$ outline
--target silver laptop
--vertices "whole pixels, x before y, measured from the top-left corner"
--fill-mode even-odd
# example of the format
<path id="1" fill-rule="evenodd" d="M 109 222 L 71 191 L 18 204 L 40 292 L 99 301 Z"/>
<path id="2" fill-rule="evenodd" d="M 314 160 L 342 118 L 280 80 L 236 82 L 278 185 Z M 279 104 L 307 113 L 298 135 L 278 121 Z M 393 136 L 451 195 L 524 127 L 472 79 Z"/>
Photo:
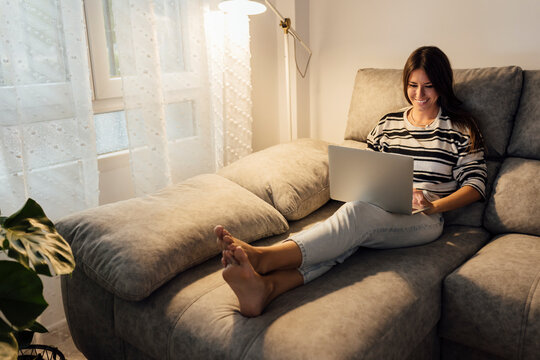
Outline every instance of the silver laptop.
<path id="1" fill-rule="evenodd" d="M 335 200 L 347 202 L 359 200 L 371 203 L 389 212 L 405 214 L 413 214 L 426 209 L 412 210 L 413 169 L 413 157 L 372 151 L 333 145 L 329 145 L 329 167 L 330 197 Z"/>

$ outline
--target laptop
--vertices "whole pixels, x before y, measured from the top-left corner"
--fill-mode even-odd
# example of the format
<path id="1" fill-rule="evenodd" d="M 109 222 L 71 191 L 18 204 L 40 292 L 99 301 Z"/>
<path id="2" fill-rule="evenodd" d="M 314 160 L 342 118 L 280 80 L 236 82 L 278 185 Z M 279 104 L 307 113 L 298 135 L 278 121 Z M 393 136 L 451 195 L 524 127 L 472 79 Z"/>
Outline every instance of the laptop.
<path id="1" fill-rule="evenodd" d="M 385 153 L 334 145 L 329 145 L 329 169 L 330 197 L 335 200 L 346 202 L 361 200 L 375 205 L 389 212 L 404 214 L 415 214 L 427 209 L 412 209 L 413 169 L 414 159 L 409 156 Z"/>

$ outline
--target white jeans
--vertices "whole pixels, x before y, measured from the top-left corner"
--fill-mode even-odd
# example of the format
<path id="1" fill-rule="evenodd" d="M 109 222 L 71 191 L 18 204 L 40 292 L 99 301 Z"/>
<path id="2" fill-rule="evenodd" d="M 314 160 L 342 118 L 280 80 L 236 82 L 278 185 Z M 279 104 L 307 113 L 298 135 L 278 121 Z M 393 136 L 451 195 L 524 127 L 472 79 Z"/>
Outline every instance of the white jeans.
<path id="1" fill-rule="evenodd" d="M 302 263 L 298 270 L 303 275 L 305 284 L 322 275 L 335 265 L 342 262 L 351 255 L 360 247 L 384 249 L 407 247 L 421 245 L 436 240 L 441 234 L 443 229 L 444 221 L 441 214 L 426 215 L 421 213 L 413 215 L 406 215 L 390 213 L 378 207 L 368 203 L 359 201 L 346 203 L 341 207 L 330 217 L 324 221 L 294 236 L 290 239 L 298 245 L 302 253 Z"/>

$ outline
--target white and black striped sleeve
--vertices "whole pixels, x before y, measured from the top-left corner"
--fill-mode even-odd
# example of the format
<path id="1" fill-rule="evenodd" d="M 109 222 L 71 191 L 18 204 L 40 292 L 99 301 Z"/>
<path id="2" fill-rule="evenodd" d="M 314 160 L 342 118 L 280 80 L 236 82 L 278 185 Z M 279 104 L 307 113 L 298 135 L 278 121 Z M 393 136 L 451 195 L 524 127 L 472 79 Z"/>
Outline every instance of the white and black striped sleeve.
<path id="1" fill-rule="evenodd" d="M 366 140 L 367 144 L 367 149 L 380 152 L 381 150 L 380 140 L 383 135 L 383 125 L 385 121 L 385 117 L 378 121 L 378 125 L 374 127 L 368 135 Z"/>
<path id="2" fill-rule="evenodd" d="M 485 201 L 486 194 L 487 168 L 483 149 L 471 150 L 469 148 L 469 139 L 467 136 L 467 142 L 460 144 L 458 159 L 453 171 L 453 177 L 458 183 L 460 188 L 467 185 L 472 187 L 478 191 Z"/>

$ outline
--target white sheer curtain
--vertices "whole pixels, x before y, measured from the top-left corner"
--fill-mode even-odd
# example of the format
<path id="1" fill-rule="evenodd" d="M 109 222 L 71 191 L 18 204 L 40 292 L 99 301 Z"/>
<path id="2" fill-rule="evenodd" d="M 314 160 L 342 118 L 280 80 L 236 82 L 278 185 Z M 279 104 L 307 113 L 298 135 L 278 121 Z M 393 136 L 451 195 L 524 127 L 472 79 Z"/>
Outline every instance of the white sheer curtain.
<path id="1" fill-rule="evenodd" d="M 215 130 L 216 164 L 217 168 L 227 165 L 251 153 L 252 130 L 251 71 L 250 58 L 249 17 L 240 15 L 227 14 L 217 11 L 208 11 L 205 17 L 209 58 L 210 87 Z"/>
<path id="2" fill-rule="evenodd" d="M 15 0 L 0 2 L 0 206 L 3 215 L 8 215 L 21 207 L 28 196 L 40 203 L 50 218 L 56 219 L 71 212 L 98 205 L 98 177 L 92 114 L 87 48 L 82 4 L 81 0 Z"/>
<path id="3" fill-rule="evenodd" d="M 251 96 L 249 34 L 249 21 L 247 17 L 232 17 L 215 10 L 213 0 L 113 0 L 112 4 L 118 57 L 123 86 L 123 95 L 129 138 L 130 161 L 137 195 L 150 193 L 167 185 L 204 172 L 211 172 L 251 152 Z M 0 2 L 0 206 L 2 214 L 10 214 L 21 207 L 27 197 L 37 200 L 53 220 L 70 213 L 98 205 L 98 175 L 92 111 L 90 76 L 82 0 L 14 0 Z"/>
<path id="4" fill-rule="evenodd" d="M 210 172 L 251 152 L 251 95 L 249 39 L 248 17 L 233 18 L 212 10 L 208 1 L 186 0 L 113 0 L 112 5 L 119 65 L 123 86 L 123 95 L 129 139 L 130 162 L 137 195 L 149 193 L 168 185 L 201 173 Z"/>

